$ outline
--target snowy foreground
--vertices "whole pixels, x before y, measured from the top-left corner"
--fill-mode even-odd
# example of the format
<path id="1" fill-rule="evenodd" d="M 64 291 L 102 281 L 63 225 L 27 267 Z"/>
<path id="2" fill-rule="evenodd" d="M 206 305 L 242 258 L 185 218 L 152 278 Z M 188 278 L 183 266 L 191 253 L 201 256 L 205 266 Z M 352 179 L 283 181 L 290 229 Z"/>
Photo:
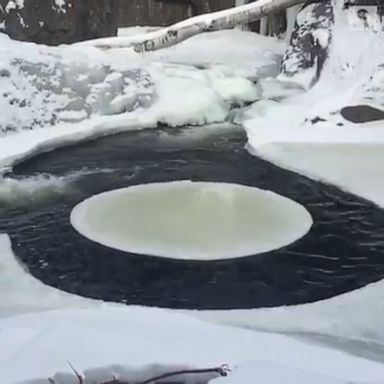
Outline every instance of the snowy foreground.
<path id="1" fill-rule="evenodd" d="M 117 131 L 155 127 L 159 122 L 171 125 L 212 123 L 244 118 L 251 150 L 283 166 L 328 181 L 384 206 L 384 173 L 379 167 L 384 136 L 377 123 L 370 123 L 363 127 L 343 121 L 344 125 L 336 127 L 339 107 L 362 100 L 367 89 L 380 91 L 383 75 L 378 65 L 383 62 L 381 40 L 372 34 L 360 43 L 371 48 L 369 65 L 341 72 L 334 65 L 340 58 L 330 60 L 324 80 L 308 92 L 287 85 L 284 79 L 265 79 L 256 87 L 251 80 L 276 73 L 277 62 L 284 49 L 284 43 L 238 30 L 196 37 L 174 48 L 140 56 L 129 51 L 113 50 L 107 55 L 92 48 L 65 47 L 50 49 L 29 44 L 15 43 L 0 35 L 0 89 L 2 89 L 0 126 L 7 126 L 0 139 L 0 169 L 6 169 L 16 162 L 41 151 Z M 55 377 L 57 384 L 76 382 L 67 364 L 68 360 L 92 382 L 110 379 L 115 375 L 127 380 L 140 381 L 162 372 L 183 366 L 204 368 L 228 363 L 235 368 L 227 378 L 216 379 L 224 384 L 263 383 L 278 384 L 382 383 L 384 375 L 384 331 L 382 325 L 384 317 L 384 282 L 379 282 L 354 292 L 314 304 L 266 309 L 227 311 L 186 311 L 182 314 L 175 311 L 113 305 L 73 296 L 43 285 L 21 267 L 12 253 L 8 237 L 2 234 L 0 241 L 0 370 L 3 383 L 44 383 L 57 372 L 68 372 Z M 346 34 L 341 30 L 339 46 L 332 54 L 344 53 L 341 59 L 358 64 L 362 57 L 347 57 L 341 47 L 347 43 Z M 233 106 L 264 99 L 240 114 L 233 111 Z M 40 84 L 36 66 L 43 74 L 51 72 L 50 83 Z M 306 122 L 317 116 L 327 116 L 327 121 L 312 125 Z M 214 49 L 230 43 L 234 52 Z M 0 182 L 0 189 L 15 190 L 6 182 Z M 376 87 L 365 87 L 372 73 L 372 81 Z M 373 158 L 368 156 L 374 138 Z M 353 178 L 356 167 L 361 171 Z M 237 326 L 219 325 L 213 322 Z"/>
<path id="2" fill-rule="evenodd" d="M 215 367 L 227 363 L 236 366 L 232 375 L 215 383 L 281 383 L 282 378 L 287 383 L 317 383 L 321 384 L 361 382 L 380 383 L 384 373 L 384 365 L 333 350 L 310 345 L 281 335 L 276 335 L 206 323 L 193 318 L 165 310 L 131 307 L 127 308 L 105 308 L 83 311 L 54 311 L 42 314 L 29 314 L 2 320 L 1 325 L 2 344 L 8 347 L 0 349 L 1 373 L 11 382 L 23 381 L 31 377 L 42 378 L 33 383 L 46 383 L 52 372 L 68 372 L 68 360 L 77 368 L 87 367 L 85 374 L 91 384 L 93 378 L 109 380 L 114 376 L 122 379 L 140 381 L 156 376 L 160 372 L 167 372 L 183 367 Z M 72 373 L 56 375 L 57 382 L 77 383 Z M 197 379 L 192 377 L 190 383 Z"/>

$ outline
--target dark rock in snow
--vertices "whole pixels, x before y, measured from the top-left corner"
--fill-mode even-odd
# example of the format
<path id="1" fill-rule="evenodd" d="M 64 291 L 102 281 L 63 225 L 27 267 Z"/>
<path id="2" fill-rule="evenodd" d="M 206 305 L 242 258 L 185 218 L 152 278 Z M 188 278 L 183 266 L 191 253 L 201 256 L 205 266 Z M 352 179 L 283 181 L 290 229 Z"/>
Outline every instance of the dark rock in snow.
<path id="1" fill-rule="evenodd" d="M 311 118 L 311 123 L 314 125 L 320 122 L 324 122 L 327 120 L 323 118 L 322 118 L 318 116 L 316 117 L 312 119 Z"/>
<path id="2" fill-rule="evenodd" d="M 290 46 L 283 59 L 282 66 L 282 73 L 288 76 L 293 76 L 307 70 L 312 70 L 310 82 L 314 82 L 318 80 L 324 63 L 328 55 L 328 51 L 332 38 L 332 27 L 334 20 L 333 9 L 329 0 L 306 5 L 302 8 L 297 17 L 295 27 L 292 36 Z"/>
<path id="3" fill-rule="evenodd" d="M 377 109 L 368 105 L 358 105 L 354 106 L 348 106 L 342 109 L 341 114 L 343 118 L 354 123 L 363 123 L 377 121 L 384 120 L 384 110 Z"/>
<path id="4" fill-rule="evenodd" d="M 118 17 L 117 0 L 24 0 L 24 3 L 13 0 L 0 0 L 0 32 L 5 32 L 12 38 L 19 40 L 36 42 L 51 45 L 57 45 L 63 43 L 70 43 L 88 39 L 116 35 L 117 33 Z"/>

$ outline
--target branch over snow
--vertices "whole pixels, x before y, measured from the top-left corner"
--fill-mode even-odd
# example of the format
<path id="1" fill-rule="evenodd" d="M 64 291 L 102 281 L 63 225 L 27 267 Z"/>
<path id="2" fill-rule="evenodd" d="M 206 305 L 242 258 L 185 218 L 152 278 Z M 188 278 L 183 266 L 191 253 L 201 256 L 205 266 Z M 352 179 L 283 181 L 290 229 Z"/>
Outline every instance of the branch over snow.
<path id="1" fill-rule="evenodd" d="M 305 0 L 260 0 L 253 3 L 216 12 L 199 15 L 151 33 L 129 37 L 119 37 L 94 40 L 85 42 L 80 44 L 91 45 L 102 49 L 119 48 L 132 48 L 137 52 L 141 52 L 152 51 L 172 46 L 193 36 L 205 32 L 215 31 L 232 28 L 238 25 L 251 23 L 268 15 L 296 5 L 304 3 Z"/>
<path id="2" fill-rule="evenodd" d="M 222 377 L 227 376 L 230 371 L 229 365 L 225 364 L 219 367 L 203 369 L 189 369 L 171 372 L 160 375 L 149 379 L 138 384 L 148 384 L 155 383 L 159 381 L 167 378 L 189 374 L 194 374 L 215 373 Z M 72 365 L 72 364 L 68 362 L 69 365 L 76 377 L 78 384 L 84 384 L 84 379 Z M 120 381 L 115 378 L 111 380 L 103 382 L 99 384 L 132 384 L 125 381 Z M 49 384 L 56 384 L 52 378 L 48 379 Z"/>

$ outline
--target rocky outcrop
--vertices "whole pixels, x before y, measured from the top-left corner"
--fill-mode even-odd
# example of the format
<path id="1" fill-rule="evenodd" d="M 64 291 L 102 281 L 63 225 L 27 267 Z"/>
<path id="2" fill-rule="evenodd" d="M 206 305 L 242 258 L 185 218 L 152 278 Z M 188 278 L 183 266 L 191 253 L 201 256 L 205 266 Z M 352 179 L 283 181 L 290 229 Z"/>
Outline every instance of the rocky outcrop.
<path id="1" fill-rule="evenodd" d="M 283 59 L 282 66 L 282 74 L 292 77 L 298 74 L 302 75 L 305 71 L 308 73 L 307 81 L 309 86 L 319 79 L 324 62 L 328 56 L 328 51 L 332 38 L 332 27 L 334 20 L 333 8 L 330 1 L 325 1 L 305 5 L 296 18 L 296 24 L 292 34 L 290 47 L 287 51 Z"/>
<path id="2" fill-rule="evenodd" d="M 70 43 L 93 38 L 117 35 L 118 15 L 117 0 L 111 0 L 0 0 L 0 31 L 4 32 L 14 39 L 52 45 L 57 45 L 63 43 Z"/>

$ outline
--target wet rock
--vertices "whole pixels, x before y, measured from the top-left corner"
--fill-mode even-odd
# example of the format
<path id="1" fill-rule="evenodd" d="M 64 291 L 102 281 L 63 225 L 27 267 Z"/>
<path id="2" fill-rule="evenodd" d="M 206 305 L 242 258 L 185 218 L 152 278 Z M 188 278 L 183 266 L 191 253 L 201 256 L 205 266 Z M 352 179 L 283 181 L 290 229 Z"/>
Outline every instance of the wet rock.
<path id="1" fill-rule="evenodd" d="M 368 105 L 358 105 L 354 106 L 347 106 L 341 110 L 341 114 L 343 118 L 351 122 L 356 123 L 364 123 L 376 121 L 384 120 L 384 110 L 379 109 L 372 107 Z"/>
<path id="2" fill-rule="evenodd" d="M 118 19 L 117 0 L 24 0 L 24 2 L 20 2 L 13 0 L 0 0 L 0 32 L 4 32 L 14 39 L 52 45 L 56 45 L 64 43 L 70 43 L 98 37 L 112 36 L 117 34 Z"/>
<path id="3" fill-rule="evenodd" d="M 327 121 L 323 118 L 318 116 L 316 117 L 312 119 L 311 118 L 311 123 L 314 125 L 320 122 L 324 122 Z"/>

